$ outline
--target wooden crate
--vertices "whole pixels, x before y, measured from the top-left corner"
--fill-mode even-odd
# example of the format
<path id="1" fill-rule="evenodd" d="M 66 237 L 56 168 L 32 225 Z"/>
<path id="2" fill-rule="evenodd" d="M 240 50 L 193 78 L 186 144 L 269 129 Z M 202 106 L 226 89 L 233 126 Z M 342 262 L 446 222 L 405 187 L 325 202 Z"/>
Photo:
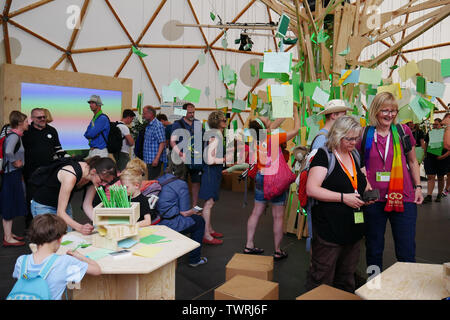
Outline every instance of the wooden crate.
<path id="1" fill-rule="evenodd" d="M 100 236 L 105 237 L 109 239 L 124 239 L 133 236 L 138 235 L 139 227 L 136 223 L 132 225 L 105 225 L 97 226 L 97 230 L 98 230 Z"/>
<path id="2" fill-rule="evenodd" d="M 132 202 L 130 208 L 104 208 L 102 202 L 94 208 L 94 225 L 98 226 L 107 225 L 111 224 L 109 219 L 120 218 L 128 219 L 128 222 L 125 224 L 134 225 L 138 221 L 140 214 L 140 204 L 136 202 Z"/>

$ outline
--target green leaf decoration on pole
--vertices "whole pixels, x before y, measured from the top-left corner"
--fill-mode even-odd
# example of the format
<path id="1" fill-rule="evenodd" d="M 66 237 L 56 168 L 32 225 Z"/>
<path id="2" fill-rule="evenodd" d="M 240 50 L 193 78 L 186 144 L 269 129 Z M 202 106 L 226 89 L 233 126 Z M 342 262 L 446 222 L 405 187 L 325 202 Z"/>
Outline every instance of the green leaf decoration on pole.
<path id="1" fill-rule="evenodd" d="M 140 57 L 144 58 L 145 57 L 148 55 L 144 53 L 138 49 L 134 46 L 132 46 L 132 52 Z"/>

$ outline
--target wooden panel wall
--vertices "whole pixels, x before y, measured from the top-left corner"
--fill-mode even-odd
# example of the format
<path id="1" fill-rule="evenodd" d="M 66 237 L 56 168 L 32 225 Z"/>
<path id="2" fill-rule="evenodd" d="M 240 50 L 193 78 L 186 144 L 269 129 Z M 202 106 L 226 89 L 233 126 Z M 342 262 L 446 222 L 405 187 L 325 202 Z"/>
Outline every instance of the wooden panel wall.
<path id="1" fill-rule="evenodd" d="M 54 70 L 11 64 L 3 64 L 0 68 L 0 125 L 8 122 L 10 112 L 14 110 L 20 110 L 21 102 L 21 83 L 23 82 L 84 88 L 122 91 L 122 110 L 128 108 L 132 107 L 132 79 L 110 77 L 84 73 Z M 87 102 L 85 107 L 88 108 Z"/>

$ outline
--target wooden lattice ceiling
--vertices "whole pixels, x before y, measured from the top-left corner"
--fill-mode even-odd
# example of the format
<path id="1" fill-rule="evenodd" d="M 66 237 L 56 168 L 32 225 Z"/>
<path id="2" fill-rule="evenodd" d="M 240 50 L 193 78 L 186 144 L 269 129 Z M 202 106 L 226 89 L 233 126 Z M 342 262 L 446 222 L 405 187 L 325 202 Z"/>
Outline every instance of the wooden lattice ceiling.
<path id="1" fill-rule="evenodd" d="M 301 41 L 284 49 L 288 51 L 297 46 L 298 53 L 303 55 L 309 67 L 309 79 L 323 78 L 328 74 L 333 74 L 334 82 L 339 73 L 347 64 L 353 67 L 360 66 L 373 67 L 378 65 L 391 56 L 396 56 L 394 65 L 401 58 L 407 63 L 406 53 L 449 45 L 450 43 L 442 43 L 420 48 L 402 50 L 400 49 L 450 15 L 450 0 L 429 0 L 416 4 L 417 0 L 411 0 L 408 4 L 390 12 L 381 13 L 381 27 L 374 31 L 367 28 L 367 22 L 370 17 L 367 7 L 381 5 L 384 0 L 357 0 L 352 4 L 346 3 L 342 6 L 343 0 L 332 0 L 327 7 L 322 6 L 322 1 L 317 0 L 315 13 L 310 11 L 307 0 L 258 0 L 267 6 L 268 22 L 272 21 L 271 10 L 279 15 L 284 13 L 291 17 L 290 29 Z M 7 63 L 11 63 L 11 51 L 8 32 L 9 27 L 17 28 L 44 42 L 58 51 L 62 54 L 49 68 L 54 70 L 63 62 L 67 60 L 70 64 L 74 72 L 78 71 L 72 56 L 88 52 L 96 52 L 128 49 L 128 52 L 112 76 L 118 77 L 132 55 L 132 46 L 140 48 L 201 49 L 210 56 L 218 71 L 220 67 L 214 54 L 217 50 L 262 56 L 264 52 L 254 52 L 242 51 L 229 48 L 225 49 L 216 45 L 227 29 L 223 29 L 212 41 L 208 41 L 202 27 L 198 27 L 204 43 L 191 45 L 146 44 L 141 41 L 168 0 L 161 0 L 137 39 L 131 36 L 120 17 L 109 0 L 97 0 L 105 2 L 128 39 L 130 43 L 121 45 L 86 48 L 77 48 L 76 43 L 80 29 L 74 29 L 66 47 L 61 46 L 16 22 L 14 18 L 19 15 L 50 3 L 55 0 L 40 0 L 15 11 L 10 11 L 12 0 L 6 0 L 4 6 L 0 21 L 3 30 L 5 58 Z M 319 74 L 315 68 L 309 40 L 311 34 L 318 31 L 327 14 L 334 14 L 334 45 L 331 53 L 321 44 L 321 62 L 326 72 Z M 358 61 L 359 56 L 364 48 L 378 42 L 382 43 L 387 49 L 370 61 Z M 138 57 L 158 100 L 161 100 L 161 96 L 149 70 L 144 60 Z M 236 15 L 231 22 L 236 22 L 258 1 L 250 0 Z M 434 8 L 436 9 L 412 21 L 408 20 L 411 13 Z M 84 0 L 80 15 L 80 23 L 81 27 L 91 0 Z M 186 1 L 195 21 L 200 24 L 198 17 L 191 0 L 179 0 Z M 197 60 L 181 80 L 185 83 L 198 65 Z M 352 48 L 349 55 L 345 57 L 335 54 L 348 46 Z M 389 25 L 390 20 L 398 17 L 404 17 L 403 23 L 399 25 Z M 421 27 L 406 35 L 407 29 L 422 23 Z M 260 83 L 258 80 L 250 91 L 254 90 Z M 397 33 L 401 33 L 400 38 L 396 38 Z M 277 48 L 276 38 L 273 47 Z"/>

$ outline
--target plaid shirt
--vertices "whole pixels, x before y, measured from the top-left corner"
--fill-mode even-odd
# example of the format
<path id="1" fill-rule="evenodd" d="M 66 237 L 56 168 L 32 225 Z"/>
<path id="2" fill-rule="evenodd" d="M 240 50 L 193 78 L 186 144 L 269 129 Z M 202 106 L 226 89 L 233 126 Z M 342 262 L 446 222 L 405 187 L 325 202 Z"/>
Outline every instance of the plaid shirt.
<path id="1" fill-rule="evenodd" d="M 165 129 L 162 123 L 156 119 L 152 120 L 146 127 L 145 132 L 143 150 L 143 159 L 145 163 L 152 163 L 157 155 L 160 143 L 162 143 L 166 141 L 165 133 Z M 163 150 L 160 156 L 160 162 L 167 163 L 167 156 L 165 150 Z"/>

